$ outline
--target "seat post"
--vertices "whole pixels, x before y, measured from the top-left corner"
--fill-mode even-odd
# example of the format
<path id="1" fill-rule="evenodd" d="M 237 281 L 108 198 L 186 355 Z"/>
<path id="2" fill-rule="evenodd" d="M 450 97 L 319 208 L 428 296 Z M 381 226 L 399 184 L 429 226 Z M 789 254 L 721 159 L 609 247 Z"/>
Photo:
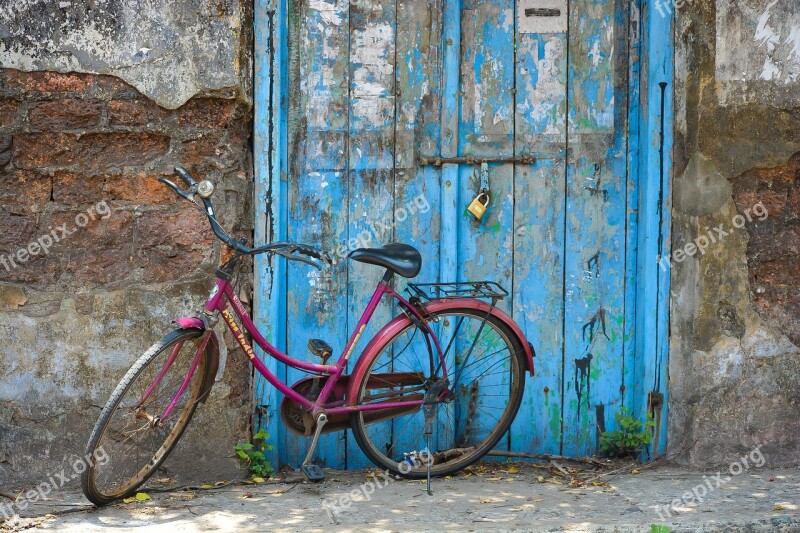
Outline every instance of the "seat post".
<path id="1" fill-rule="evenodd" d="M 391 280 L 393 277 L 394 273 L 391 269 L 387 269 L 384 274 L 382 280 L 383 283 L 388 284 Z"/>

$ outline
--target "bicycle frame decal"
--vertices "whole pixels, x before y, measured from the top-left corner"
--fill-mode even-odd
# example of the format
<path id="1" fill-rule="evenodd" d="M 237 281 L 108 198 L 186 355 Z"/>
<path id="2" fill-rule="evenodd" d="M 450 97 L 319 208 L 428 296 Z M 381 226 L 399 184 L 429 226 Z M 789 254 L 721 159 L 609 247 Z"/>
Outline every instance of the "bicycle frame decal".
<path id="1" fill-rule="evenodd" d="M 362 324 L 357 333 L 353 341 L 350 346 L 345 355 L 345 360 L 348 360 L 352 353 L 357 343 L 366 327 L 366 324 Z"/>
<path id="2" fill-rule="evenodd" d="M 227 309 L 223 309 L 222 315 L 235 337 L 241 347 L 250 360 L 254 360 L 256 357 L 255 353 L 251 346 L 247 343 L 243 333 L 235 322 L 233 317 Z"/>

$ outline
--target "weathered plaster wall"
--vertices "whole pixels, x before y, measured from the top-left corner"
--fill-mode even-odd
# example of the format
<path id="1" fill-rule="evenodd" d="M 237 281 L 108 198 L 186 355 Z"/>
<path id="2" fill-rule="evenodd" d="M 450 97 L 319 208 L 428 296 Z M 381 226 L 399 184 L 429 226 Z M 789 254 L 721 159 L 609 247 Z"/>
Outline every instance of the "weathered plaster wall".
<path id="1" fill-rule="evenodd" d="M 239 236 L 250 236 L 253 226 L 250 100 L 243 93 L 245 71 L 231 71 L 228 64 L 213 73 L 215 61 L 238 56 L 249 62 L 250 34 L 231 25 L 233 20 L 250 28 L 247 11 L 234 2 L 214 2 L 220 11 L 207 11 L 212 4 L 203 0 L 168 3 L 173 7 L 153 12 L 161 2 L 138 2 L 137 10 L 162 23 L 120 23 L 112 35 L 97 28 L 129 19 L 132 2 L 15 2 L 26 14 L 0 6 L 0 486 L 11 492 L 23 484 L 37 483 L 71 464 L 82 453 L 93 424 L 114 386 L 138 355 L 172 327 L 169 320 L 187 313 L 205 300 L 221 252 L 201 214 L 155 181 L 183 163 L 196 175 L 210 178 L 218 185 L 214 196 L 219 218 Z M 211 399 L 199 411 L 173 458 L 166 463 L 165 476 L 195 480 L 228 477 L 240 471 L 232 446 L 247 437 L 251 412 L 250 368 L 229 337 Z M 136 41 L 158 50 L 166 41 L 151 41 L 169 25 L 173 43 L 191 42 L 191 58 L 180 58 L 169 77 L 158 63 L 127 69 L 108 68 L 121 76 L 57 72 L 48 69 L 105 70 L 85 57 L 112 57 L 113 42 Z M 44 253 L 11 264 L 8 256 L 56 230 L 61 240 Z M 193 14 L 208 17 L 207 26 L 183 25 L 177 4 Z M 94 208 L 99 215 L 79 229 L 78 217 Z M 35 43 L 48 30 L 51 39 L 44 48 Z M 66 223 L 71 233 L 65 237 L 56 228 Z M 18 25 L 9 30 L 9 12 Z M 141 91 L 119 78 L 133 79 Z M 220 53 L 205 58 L 204 49 Z"/>
<path id="2" fill-rule="evenodd" d="M 209 89 L 236 88 L 240 97 L 250 99 L 250 63 L 248 54 L 242 54 L 242 44 L 248 33 L 250 3 L 237 0 L 94 0 L 90 2 L 75 0 L 10 0 L 0 3 L 0 65 L 30 71 L 84 72 L 114 75 L 121 78 L 164 107 L 172 109 L 177 108 L 198 92 Z"/>
<path id="3" fill-rule="evenodd" d="M 670 388 L 670 448 L 674 451 L 689 447 L 682 459 L 695 463 L 724 463 L 757 445 L 772 464 L 800 464 L 800 230 L 800 4 L 793 0 L 694 0 L 677 11 L 676 40 L 676 133 L 673 219 Z M 705 237 L 710 241 L 706 250 L 678 262 L 673 252 Z"/>

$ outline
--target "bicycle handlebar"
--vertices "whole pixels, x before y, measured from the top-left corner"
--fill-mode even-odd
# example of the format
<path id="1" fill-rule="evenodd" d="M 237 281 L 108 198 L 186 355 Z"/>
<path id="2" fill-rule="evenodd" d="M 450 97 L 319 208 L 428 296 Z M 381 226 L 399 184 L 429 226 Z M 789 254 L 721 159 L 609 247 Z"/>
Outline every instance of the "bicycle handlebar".
<path id="1" fill-rule="evenodd" d="M 200 197 L 205 208 L 205 212 L 214 234 L 229 247 L 244 255 L 255 255 L 263 253 L 273 253 L 291 260 L 302 262 L 321 269 L 321 265 L 308 259 L 293 254 L 298 253 L 324 262 L 330 265 L 334 264 L 331 257 L 325 252 L 311 245 L 300 244 L 289 241 L 278 241 L 260 247 L 252 248 L 245 245 L 243 241 L 235 240 L 227 234 L 216 219 L 211 198 Z M 198 183 L 189 173 L 186 169 L 178 165 L 174 168 L 175 174 L 190 188 L 185 191 L 173 182 L 165 178 L 159 178 L 158 181 L 170 187 L 179 196 L 196 204 L 195 197 L 197 193 Z"/>

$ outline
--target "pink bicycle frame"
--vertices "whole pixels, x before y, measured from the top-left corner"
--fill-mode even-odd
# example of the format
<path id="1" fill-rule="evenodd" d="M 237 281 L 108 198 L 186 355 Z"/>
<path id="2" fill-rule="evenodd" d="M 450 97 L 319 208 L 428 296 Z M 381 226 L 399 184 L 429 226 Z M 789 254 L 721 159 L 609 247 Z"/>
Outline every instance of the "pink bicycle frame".
<path id="1" fill-rule="evenodd" d="M 337 362 L 334 366 L 311 363 L 296 359 L 282 352 L 267 341 L 260 333 L 228 281 L 221 279 L 217 279 L 217 288 L 204 307 L 207 313 L 219 311 L 241 347 L 259 373 L 286 396 L 306 408 L 315 416 L 323 410 L 330 415 L 348 412 L 390 409 L 422 405 L 422 399 L 362 405 L 349 405 L 323 408 L 336 384 L 344 372 L 348 361 L 382 298 L 387 295 L 398 300 L 401 306 L 414 315 L 418 322 L 424 325 L 434 344 L 441 364 L 442 380 L 447 379 L 447 371 L 443 353 L 438 339 L 418 310 L 392 288 L 385 277 L 379 283 Z M 288 386 L 272 373 L 256 355 L 228 308 L 228 302 L 232 303 L 233 310 L 241 322 L 245 330 L 266 353 L 291 367 L 319 374 L 326 374 L 330 376 L 316 400 L 311 401 Z"/>

